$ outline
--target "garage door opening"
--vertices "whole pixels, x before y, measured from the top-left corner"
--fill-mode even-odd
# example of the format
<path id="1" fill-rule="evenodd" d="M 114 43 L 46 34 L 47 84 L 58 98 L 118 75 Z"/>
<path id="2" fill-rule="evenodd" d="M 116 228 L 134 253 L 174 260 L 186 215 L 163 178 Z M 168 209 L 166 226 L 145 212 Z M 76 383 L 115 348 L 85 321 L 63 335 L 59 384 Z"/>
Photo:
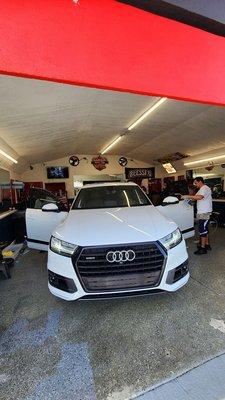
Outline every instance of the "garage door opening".
<path id="1" fill-rule="evenodd" d="M 5 259 L 15 257 L 14 268 L 10 268 L 12 279 L 7 281 L 5 273 L 0 275 L 0 285 L 3 295 L 1 302 L 3 310 L 9 310 L 3 318 L 3 346 L 0 342 L 0 353 L 7 357 L 12 353 L 20 381 L 25 376 L 23 387 L 12 390 L 17 398 L 37 396 L 45 398 L 47 388 L 52 389 L 58 379 L 60 397 L 63 380 L 67 382 L 65 392 L 68 399 L 72 392 L 90 399 L 131 398 L 153 385 L 191 368 L 223 351 L 223 344 L 215 322 L 225 312 L 220 300 L 224 293 L 223 264 L 223 249 L 225 214 L 224 176 L 225 156 L 224 131 L 225 107 L 61 84 L 7 76 L 0 76 L 1 103 L 0 130 L 0 226 L 2 252 Z M 212 252 L 208 251 L 205 259 L 195 257 L 197 234 L 194 233 L 194 206 L 180 196 L 194 193 L 193 180 L 200 175 L 213 192 L 213 209 L 219 220 L 211 236 Z M 168 293 L 163 297 L 146 297 L 115 301 L 66 303 L 51 297 L 46 285 L 47 281 L 55 293 L 67 300 L 130 296 L 132 289 L 138 297 L 151 293 L 159 294 L 171 287 L 177 289 L 189 279 L 189 284 L 176 293 Z M 60 239 L 61 228 L 72 206 L 73 214 L 67 234 Z M 143 214 L 143 207 L 153 207 L 152 203 L 157 207 L 151 218 Z M 3 390 L 6 399 L 11 378 L 7 378 Z M 47 277 L 46 269 L 47 257 L 44 251 L 51 247 Z M 74 385 L 74 377 L 84 380 L 84 387 Z M 17 253 L 10 247 L 10 243 L 22 245 Z M 80 190 L 92 188 L 96 189 L 79 197 Z M 183 245 L 182 260 L 175 248 Z M 12 365 L 4 365 L 7 377 Z M 145 264 L 153 266 L 150 272 L 143 269 Z M 79 242 L 71 241 L 71 235 L 77 235 Z M 161 230 L 156 240 L 151 234 Z M 129 216 L 132 209 L 136 210 L 134 218 Z M 25 213 L 29 220 L 29 227 L 25 223 Z M 187 262 L 186 244 L 189 256 L 189 268 Z M 183 238 L 190 236 L 185 245 Z M 51 238 L 55 229 L 58 235 Z M 35 383 L 30 385 L 30 375 Z M 105 210 L 103 219 L 101 209 Z"/>

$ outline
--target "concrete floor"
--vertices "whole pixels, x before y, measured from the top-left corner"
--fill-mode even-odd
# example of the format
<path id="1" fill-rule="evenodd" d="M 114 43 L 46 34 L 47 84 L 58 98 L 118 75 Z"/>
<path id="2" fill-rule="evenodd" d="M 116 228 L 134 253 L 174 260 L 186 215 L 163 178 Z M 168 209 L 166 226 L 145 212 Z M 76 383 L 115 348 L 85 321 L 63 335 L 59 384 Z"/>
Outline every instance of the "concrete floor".
<path id="1" fill-rule="evenodd" d="M 125 400 L 138 397 L 141 393 L 161 383 L 169 380 L 225 352 L 225 246 L 225 229 L 221 229 L 212 237 L 213 252 L 199 257 L 193 255 L 194 245 L 193 240 L 188 241 L 190 260 L 191 278 L 187 286 L 176 293 L 150 297 L 72 303 L 59 300 L 50 294 L 47 287 L 46 254 L 32 251 L 21 256 L 12 271 L 12 280 L 0 280 L 0 399 L 9 400 Z"/>
<path id="2" fill-rule="evenodd" d="M 152 390 L 147 391 L 144 395 L 138 396 L 137 400 L 220 400 L 224 399 L 225 391 L 225 355 L 223 354 L 208 361 L 182 375 L 163 384 Z"/>

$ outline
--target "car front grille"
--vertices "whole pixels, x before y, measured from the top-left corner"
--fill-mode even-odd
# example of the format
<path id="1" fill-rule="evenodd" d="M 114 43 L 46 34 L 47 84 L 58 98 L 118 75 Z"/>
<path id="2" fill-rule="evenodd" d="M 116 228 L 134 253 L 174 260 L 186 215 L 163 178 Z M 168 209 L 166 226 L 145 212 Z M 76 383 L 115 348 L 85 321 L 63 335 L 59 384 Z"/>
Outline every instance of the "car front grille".
<path id="1" fill-rule="evenodd" d="M 142 244 L 128 244 L 124 245 L 87 247 L 81 248 L 78 254 L 72 257 L 73 264 L 83 287 L 86 292 L 90 292 L 113 291 L 118 290 L 148 288 L 158 286 L 162 276 L 166 254 L 157 243 L 146 243 Z M 113 261 L 112 252 L 114 255 L 116 251 L 116 260 Z M 126 260 L 126 252 L 128 252 L 128 259 L 130 255 L 130 260 Z M 120 253 L 123 257 L 123 261 L 119 261 Z M 106 258 L 110 251 L 110 257 Z M 136 257 L 133 259 L 133 254 Z M 110 258 L 111 262 L 108 261 Z"/>

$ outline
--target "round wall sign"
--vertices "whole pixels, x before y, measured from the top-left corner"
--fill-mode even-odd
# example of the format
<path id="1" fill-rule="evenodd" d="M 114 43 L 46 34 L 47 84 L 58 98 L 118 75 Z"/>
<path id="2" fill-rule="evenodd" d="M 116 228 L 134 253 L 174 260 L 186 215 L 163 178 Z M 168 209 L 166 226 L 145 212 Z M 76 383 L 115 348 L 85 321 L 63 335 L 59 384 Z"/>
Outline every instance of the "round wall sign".
<path id="1" fill-rule="evenodd" d="M 121 156 L 118 161 L 118 163 L 121 164 L 119 165 L 123 167 L 126 166 L 128 161 L 126 157 Z"/>
<path id="2" fill-rule="evenodd" d="M 106 157 L 104 157 L 100 155 L 99 156 L 93 157 L 91 163 L 96 169 L 100 171 L 106 168 L 106 164 L 108 164 L 109 163 Z"/>
<path id="3" fill-rule="evenodd" d="M 70 165 L 74 166 L 78 166 L 80 161 L 78 157 L 76 156 L 71 156 L 69 159 L 69 161 Z"/>

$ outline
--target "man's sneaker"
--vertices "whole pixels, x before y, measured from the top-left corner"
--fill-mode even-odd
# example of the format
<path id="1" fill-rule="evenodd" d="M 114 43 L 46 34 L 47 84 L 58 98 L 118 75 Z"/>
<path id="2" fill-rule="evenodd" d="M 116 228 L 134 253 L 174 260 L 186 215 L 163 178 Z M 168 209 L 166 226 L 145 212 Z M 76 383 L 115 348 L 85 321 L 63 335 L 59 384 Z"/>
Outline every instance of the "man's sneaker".
<path id="1" fill-rule="evenodd" d="M 206 245 L 205 248 L 207 250 L 211 251 L 212 249 L 210 245 Z M 199 245 L 198 243 L 197 248 L 200 249 L 201 247 L 200 243 Z"/>
<path id="2" fill-rule="evenodd" d="M 207 249 L 205 248 L 200 247 L 197 251 L 194 252 L 195 255 L 198 255 L 207 254 Z"/>

